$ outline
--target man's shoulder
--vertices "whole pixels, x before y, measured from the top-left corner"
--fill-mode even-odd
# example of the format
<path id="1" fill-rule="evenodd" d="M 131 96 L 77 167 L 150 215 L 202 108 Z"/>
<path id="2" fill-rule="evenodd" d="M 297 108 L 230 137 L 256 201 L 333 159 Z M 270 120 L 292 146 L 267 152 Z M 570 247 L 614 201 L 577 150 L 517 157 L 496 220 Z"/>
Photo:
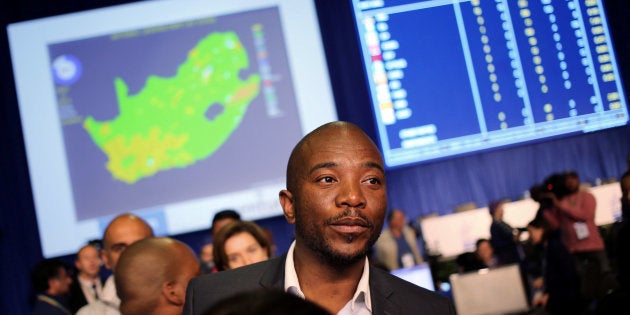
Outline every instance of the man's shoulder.
<path id="1" fill-rule="evenodd" d="M 284 263 L 283 257 L 278 257 L 276 258 L 234 269 L 217 272 L 203 275 L 196 277 L 191 280 L 191 283 L 197 283 L 205 285 L 215 283 L 219 283 L 239 281 L 243 281 L 247 282 L 253 280 L 257 280 L 271 268 L 276 267 Z"/>
<path id="2" fill-rule="evenodd" d="M 284 281 L 284 264 L 286 256 L 282 256 L 262 262 L 234 269 L 199 276 L 194 278 L 189 282 L 186 297 L 186 304 L 184 308 L 184 314 L 200 314 L 207 309 L 220 300 L 241 292 L 256 289 L 260 287 L 282 289 Z"/>

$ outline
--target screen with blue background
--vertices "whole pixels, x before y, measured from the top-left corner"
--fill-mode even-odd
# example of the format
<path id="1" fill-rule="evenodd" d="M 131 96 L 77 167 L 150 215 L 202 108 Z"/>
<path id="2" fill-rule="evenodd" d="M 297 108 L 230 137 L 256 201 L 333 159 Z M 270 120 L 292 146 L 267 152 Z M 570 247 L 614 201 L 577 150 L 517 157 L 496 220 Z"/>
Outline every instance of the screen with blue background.
<path id="1" fill-rule="evenodd" d="M 365 1 L 353 0 L 353 9 L 381 147 L 388 167 L 396 167 L 510 145 L 565 135 L 599 130 L 624 125 L 628 122 L 628 109 L 602 3 L 594 0 L 479 0 Z"/>

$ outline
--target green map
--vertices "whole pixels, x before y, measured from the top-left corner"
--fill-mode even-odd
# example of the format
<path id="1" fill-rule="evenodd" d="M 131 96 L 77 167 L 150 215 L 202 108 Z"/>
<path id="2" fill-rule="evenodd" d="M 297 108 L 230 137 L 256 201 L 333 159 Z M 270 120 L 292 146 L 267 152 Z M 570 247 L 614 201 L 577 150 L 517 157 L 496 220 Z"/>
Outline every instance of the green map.
<path id="1" fill-rule="evenodd" d="M 239 72 L 249 66 L 247 53 L 235 32 L 216 33 L 207 36 L 189 51 L 186 61 L 180 65 L 174 77 L 149 76 L 143 89 L 134 95 L 128 95 L 128 86 L 122 78 L 115 78 L 114 83 L 120 114 L 112 120 L 97 121 L 91 116 L 87 116 L 83 125 L 94 142 L 109 157 L 106 167 L 113 177 L 121 181 L 131 184 L 164 170 L 186 167 L 210 156 L 222 145 L 239 126 L 251 102 L 259 93 L 261 80 L 257 73 L 244 80 L 239 79 Z M 218 114 L 210 120 L 205 114 L 211 106 L 219 106 Z"/>

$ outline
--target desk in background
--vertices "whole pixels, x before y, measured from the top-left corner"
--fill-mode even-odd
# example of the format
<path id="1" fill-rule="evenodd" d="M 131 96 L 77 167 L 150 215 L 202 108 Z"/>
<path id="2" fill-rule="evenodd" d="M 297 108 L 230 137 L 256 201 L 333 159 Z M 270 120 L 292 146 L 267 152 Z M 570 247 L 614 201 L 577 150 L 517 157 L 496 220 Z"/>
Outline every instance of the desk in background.
<path id="1" fill-rule="evenodd" d="M 444 258 L 449 258 L 474 249 L 477 238 L 490 238 L 490 230 L 491 218 L 486 207 L 435 217 L 425 218 L 420 222 L 426 249 L 432 255 L 439 254 Z M 621 214 L 621 190 L 618 182 L 587 188 L 595 197 L 597 203 L 595 223 L 600 226 L 610 224 L 617 220 Z M 538 203 L 530 199 L 518 200 L 520 201 L 509 202 L 504 205 L 504 220 L 514 228 L 525 227 L 534 217 L 539 207 Z"/>

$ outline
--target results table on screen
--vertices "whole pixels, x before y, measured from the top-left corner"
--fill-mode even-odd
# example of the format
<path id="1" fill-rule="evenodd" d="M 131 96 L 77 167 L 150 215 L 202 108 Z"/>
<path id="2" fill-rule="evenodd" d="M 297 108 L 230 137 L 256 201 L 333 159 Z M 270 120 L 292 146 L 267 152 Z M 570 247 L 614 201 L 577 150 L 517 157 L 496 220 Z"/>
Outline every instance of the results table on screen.
<path id="1" fill-rule="evenodd" d="M 516 143 L 578 132 L 588 132 L 623 125 L 628 121 L 627 107 L 602 3 L 595 0 L 442 0 L 416 1 L 354 1 L 355 16 L 381 142 L 387 165 L 395 166 Z"/>

